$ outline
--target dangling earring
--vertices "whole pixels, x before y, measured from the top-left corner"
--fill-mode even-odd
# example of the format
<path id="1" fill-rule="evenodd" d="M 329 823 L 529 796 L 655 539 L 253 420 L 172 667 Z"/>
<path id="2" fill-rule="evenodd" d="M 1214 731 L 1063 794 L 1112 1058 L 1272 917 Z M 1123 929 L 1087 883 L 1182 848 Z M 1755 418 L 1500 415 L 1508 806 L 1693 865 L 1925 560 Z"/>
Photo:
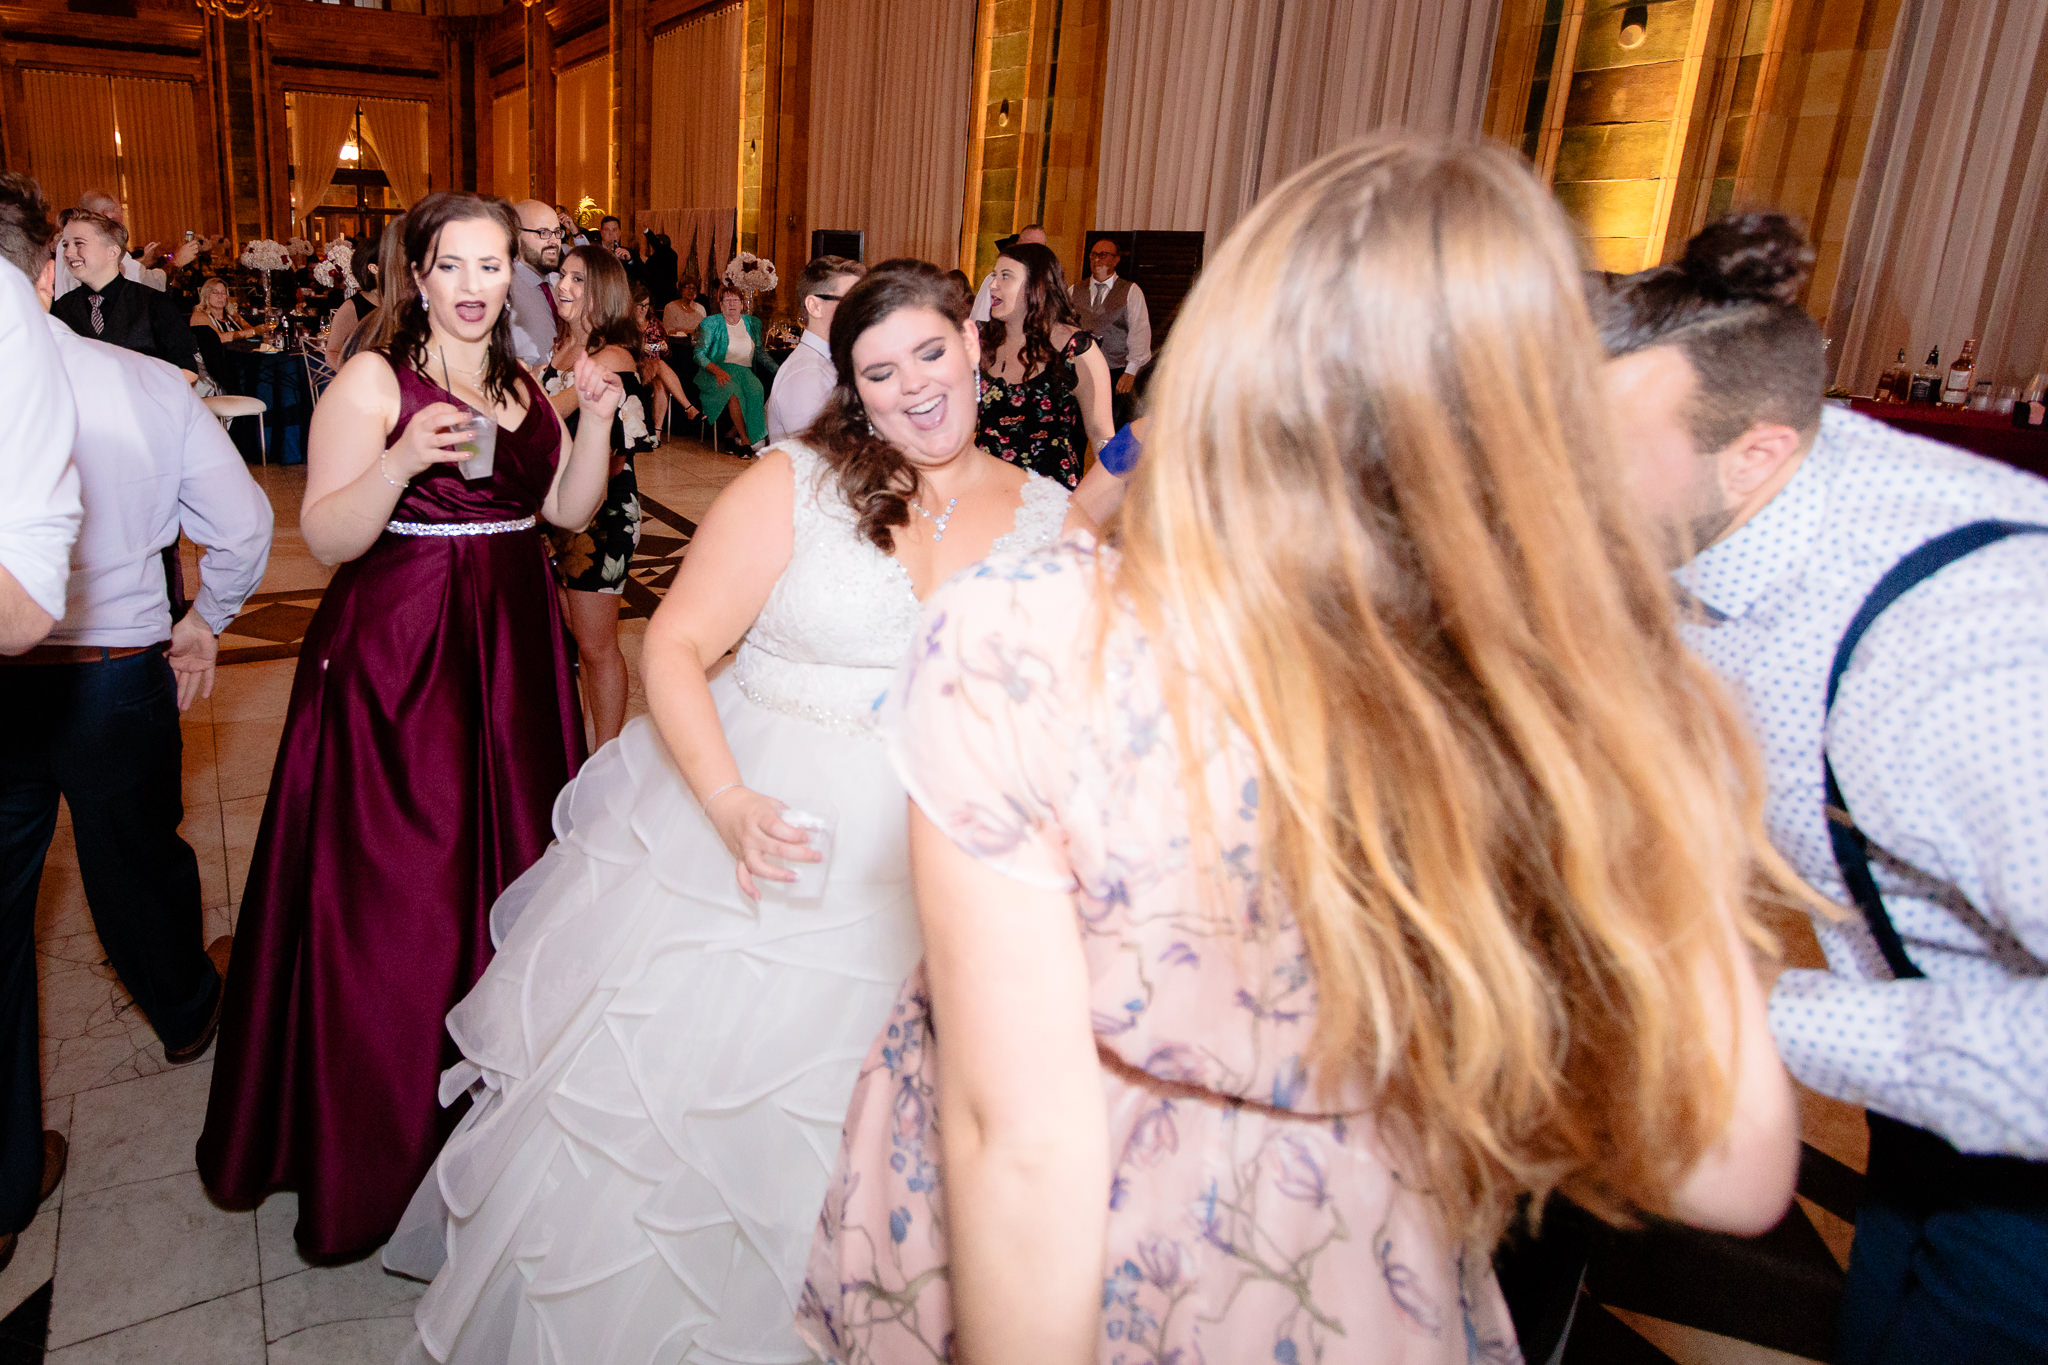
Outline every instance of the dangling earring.
<path id="1" fill-rule="evenodd" d="M 868 431 L 871 438 L 879 440 L 879 434 L 870 416 L 866 422 Z"/>
<path id="2" fill-rule="evenodd" d="M 977 408 L 981 405 L 983 398 L 983 377 L 977 366 L 975 374 L 975 397 Z"/>

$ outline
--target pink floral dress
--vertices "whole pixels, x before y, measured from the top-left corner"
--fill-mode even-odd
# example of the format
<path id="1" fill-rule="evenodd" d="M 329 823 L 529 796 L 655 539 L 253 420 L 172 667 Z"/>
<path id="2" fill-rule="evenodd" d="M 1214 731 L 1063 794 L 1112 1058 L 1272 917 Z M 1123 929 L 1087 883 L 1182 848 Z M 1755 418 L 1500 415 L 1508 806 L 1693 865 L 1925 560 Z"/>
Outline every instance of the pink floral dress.
<path id="1" fill-rule="evenodd" d="M 1204 759 L 1222 862 L 1219 899 L 1194 858 L 1177 741 L 1162 699 L 1156 651 L 1129 615 L 1117 615 L 1096 650 L 1097 554 L 1077 540 L 1047 552 L 992 560 L 938 592 L 888 702 L 891 758 L 918 807 L 964 849 L 1011 878 L 1073 893 L 1089 969 L 1113 1160 L 1098 1359 L 1109 1364 L 1519 1361 L 1520 1355 L 1488 1263 L 1469 1263 L 1448 1243 L 1432 1201 L 1404 1177 L 1355 1092 L 1323 1096 L 1304 1062 L 1315 1023 L 1316 993 L 1302 937 L 1286 907 L 1258 897 L 1257 765 L 1240 735 L 1224 736 Z M 953 1339 L 928 992 L 921 967 L 908 983 L 853 1092 L 838 1167 L 813 1245 L 799 1326 L 818 1351 L 845 1363 L 951 1360 Z"/>

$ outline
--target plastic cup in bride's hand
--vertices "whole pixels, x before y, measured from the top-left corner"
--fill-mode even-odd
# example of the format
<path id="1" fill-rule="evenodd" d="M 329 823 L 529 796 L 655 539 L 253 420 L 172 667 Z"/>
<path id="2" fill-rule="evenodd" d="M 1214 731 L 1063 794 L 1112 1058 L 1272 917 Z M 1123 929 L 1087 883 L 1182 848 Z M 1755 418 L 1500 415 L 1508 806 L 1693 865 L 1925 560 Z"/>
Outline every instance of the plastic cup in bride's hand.
<path id="1" fill-rule="evenodd" d="M 464 442 L 449 449 L 468 452 L 470 457 L 456 464 L 457 471 L 465 479 L 472 480 L 489 477 L 493 471 L 497 424 L 489 415 L 469 410 L 446 430 L 464 435 Z"/>
<path id="2" fill-rule="evenodd" d="M 802 805 L 785 807 L 780 813 L 781 821 L 804 833 L 806 845 L 823 856 L 819 862 L 774 859 L 797 874 L 795 882 L 761 884 L 776 887 L 791 902 L 816 902 L 822 898 L 833 852 L 838 816 L 836 808 L 823 799 L 811 798 Z"/>

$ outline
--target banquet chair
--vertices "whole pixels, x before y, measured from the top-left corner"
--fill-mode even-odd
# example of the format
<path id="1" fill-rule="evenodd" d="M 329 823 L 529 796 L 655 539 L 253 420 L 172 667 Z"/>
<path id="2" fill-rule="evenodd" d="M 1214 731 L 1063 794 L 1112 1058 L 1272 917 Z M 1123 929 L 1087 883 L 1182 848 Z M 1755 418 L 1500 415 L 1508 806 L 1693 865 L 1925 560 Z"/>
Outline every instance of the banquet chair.
<path id="1" fill-rule="evenodd" d="M 334 380 L 337 372 L 326 364 L 323 356 L 317 352 L 308 343 L 301 353 L 305 368 L 309 395 L 312 402 L 317 403 L 328 385 Z"/>
<path id="2" fill-rule="evenodd" d="M 262 400 L 242 395 L 222 394 L 208 397 L 201 400 L 213 415 L 222 422 L 224 428 L 231 428 L 232 421 L 244 417 L 255 417 L 258 423 L 259 443 L 259 464 L 267 464 L 267 433 L 263 419 L 268 407 Z"/>

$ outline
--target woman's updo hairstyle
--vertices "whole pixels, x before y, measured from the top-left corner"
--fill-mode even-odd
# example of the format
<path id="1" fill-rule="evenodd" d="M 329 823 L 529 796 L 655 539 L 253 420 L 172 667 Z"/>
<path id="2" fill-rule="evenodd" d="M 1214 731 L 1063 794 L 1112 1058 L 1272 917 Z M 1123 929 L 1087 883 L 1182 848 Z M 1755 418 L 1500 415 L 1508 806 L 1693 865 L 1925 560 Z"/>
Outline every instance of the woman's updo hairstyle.
<path id="1" fill-rule="evenodd" d="M 1694 367 L 1699 387 L 1690 423 L 1694 443 L 1702 453 L 1720 450 L 1759 422 L 1782 424 L 1804 433 L 1818 426 L 1825 384 L 1824 345 L 1819 326 L 1800 304 L 1816 255 L 1798 225 L 1783 213 L 1755 212 L 1729 216 L 1713 222 L 1691 240 L 1678 263 L 1614 280 L 1594 309 L 1605 346 L 1617 358 L 1659 345 L 1678 346 Z"/>
<path id="2" fill-rule="evenodd" d="M 823 410 L 803 436 L 819 450 L 837 475 L 843 497 L 857 514 L 859 533 L 886 554 L 892 549 L 891 529 L 910 521 L 910 498 L 918 489 L 919 475 L 899 448 L 876 435 L 857 390 L 852 349 L 858 337 L 897 311 L 908 308 L 929 308 L 941 314 L 964 336 L 972 301 L 966 291 L 935 266 L 920 260 L 899 258 L 877 264 L 847 293 L 835 312 L 829 337 L 837 383 Z"/>

